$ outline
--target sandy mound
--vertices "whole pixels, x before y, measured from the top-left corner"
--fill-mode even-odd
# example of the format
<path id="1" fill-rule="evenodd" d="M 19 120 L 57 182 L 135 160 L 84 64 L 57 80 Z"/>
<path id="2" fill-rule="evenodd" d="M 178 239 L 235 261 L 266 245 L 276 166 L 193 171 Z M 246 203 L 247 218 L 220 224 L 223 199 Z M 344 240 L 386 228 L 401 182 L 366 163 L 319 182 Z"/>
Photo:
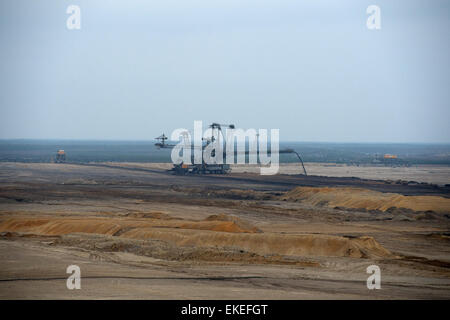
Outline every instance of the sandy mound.
<path id="1" fill-rule="evenodd" d="M 14 231 L 27 232 L 44 235 L 60 235 L 74 233 L 92 233 L 109 235 L 113 235 L 122 229 L 120 225 L 109 221 L 105 219 L 28 219 L 10 219 L 0 223 L 0 230 L 5 231 Z"/>
<path id="2" fill-rule="evenodd" d="M 199 222 L 194 222 L 182 224 L 180 227 L 184 229 L 189 229 L 206 230 L 222 232 L 237 233 L 255 233 L 261 231 L 255 227 L 251 227 L 247 228 L 240 224 L 233 221 L 201 221 Z"/>
<path id="3" fill-rule="evenodd" d="M 298 187 L 284 194 L 281 199 L 292 200 L 299 200 L 305 203 L 317 206 L 324 205 L 331 207 L 340 207 L 360 209 L 385 211 L 392 207 L 409 209 L 415 211 L 427 211 L 429 210 L 440 213 L 446 213 L 450 212 L 450 199 L 437 196 L 405 196 L 400 194 L 390 193 L 385 193 L 359 188 L 334 188 Z"/>
<path id="4" fill-rule="evenodd" d="M 213 231 L 231 232 L 246 233 L 261 233 L 262 231 L 248 222 L 237 217 L 237 216 L 222 214 L 217 215 L 211 215 L 203 220 L 205 221 L 195 223 L 197 227 L 192 227 L 192 229 L 210 230 Z M 186 225 L 183 227 L 191 229 L 191 228 Z"/>
<path id="5" fill-rule="evenodd" d="M 179 246 L 203 246 L 234 247 L 261 254 L 275 254 L 295 256 L 333 256 L 363 258 L 374 258 L 391 256 L 391 253 L 385 249 L 371 237 L 349 238 L 344 237 L 321 235 L 291 235 L 269 234 L 233 234 L 210 232 L 194 232 L 187 230 L 180 230 L 180 232 L 174 233 L 163 230 L 147 229 L 133 229 L 123 234 L 124 237 L 136 239 L 158 239 L 174 243 Z"/>
<path id="6" fill-rule="evenodd" d="M 262 231 L 249 223 L 234 216 L 220 215 L 214 215 L 207 218 L 203 221 L 188 221 L 179 219 L 175 219 L 163 213 L 150 213 L 136 214 L 134 213 L 129 215 L 124 219 L 117 219 L 91 218 L 87 219 L 71 218 L 23 219 L 17 218 L 6 220 L 0 223 L 0 230 L 28 232 L 35 232 L 47 235 L 59 235 L 73 233 L 93 233 L 109 235 L 118 235 L 130 229 L 137 228 L 168 228 L 205 230 L 221 232 L 242 233 L 256 233 Z M 131 217 L 136 219 L 129 219 Z"/>
<path id="7" fill-rule="evenodd" d="M 220 216 L 216 217 L 210 217 L 205 221 L 193 222 L 166 220 L 153 220 L 145 223 L 141 220 L 119 219 L 110 218 L 80 219 L 59 218 L 53 219 L 10 219 L 0 222 L 0 232 L 22 232 L 40 235 L 61 235 L 79 233 L 88 233 L 132 239 L 144 239 L 161 240 L 179 247 L 230 248 L 251 252 L 262 255 L 311 256 L 333 256 L 363 258 L 374 258 L 391 256 L 391 253 L 380 245 L 372 237 L 349 238 L 345 237 L 310 234 L 301 235 L 267 234 L 236 231 L 218 232 L 213 229 L 226 230 L 245 230 L 234 221 L 218 221 L 209 219 L 235 220 L 235 217 Z"/>

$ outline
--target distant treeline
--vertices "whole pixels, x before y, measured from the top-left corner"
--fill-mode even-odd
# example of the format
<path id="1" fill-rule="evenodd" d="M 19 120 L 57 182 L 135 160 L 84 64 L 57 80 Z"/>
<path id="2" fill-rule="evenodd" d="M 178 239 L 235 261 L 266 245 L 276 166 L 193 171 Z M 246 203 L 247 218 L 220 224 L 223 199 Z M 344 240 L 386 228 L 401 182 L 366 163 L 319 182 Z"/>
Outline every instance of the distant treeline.
<path id="1" fill-rule="evenodd" d="M 154 146 L 155 141 L 102 141 L 36 140 L 0 140 L 0 161 L 35 162 L 53 162 L 59 149 L 65 150 L 68 162 L 103 162 L 107 161 L 120 162 L 170 162 L 171 149 L 159 149 Z M 357 165 L 374 164 L 384 165 L 385 163 L 400 164 L 441 164 L 450 165 L 450 144 L 415 144 L 397 143 L 393 144 L 379 143 L 324 143 L 302 142 L 281 142 L 280 149 L 291 148 L 299 152 L 305 162 L 320 162 L 353 164 Z M 284 163 L 297 162 L 297 157 L 292 154 L 280 154 L 280 162 Z M 398 160 L 390 160 L 386 162 L 383 157 L 386 154 L 396 155 Z"/>

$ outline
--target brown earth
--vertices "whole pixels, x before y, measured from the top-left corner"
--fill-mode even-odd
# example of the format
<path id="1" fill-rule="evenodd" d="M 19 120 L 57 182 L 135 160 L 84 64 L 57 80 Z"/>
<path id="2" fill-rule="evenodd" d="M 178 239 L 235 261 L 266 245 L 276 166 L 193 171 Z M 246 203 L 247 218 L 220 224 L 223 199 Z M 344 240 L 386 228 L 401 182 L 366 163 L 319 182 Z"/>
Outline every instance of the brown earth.
<path id="1" fill-rule="evenodd" d="M 450 298 L 450 262 L 449 237 L 450 218 L 442 206 L 449 198 L 448 188 L 429 185 L 409 185 L 349 178 L 332 178 L 276 175 L 264 177 L 247 173 L 204 176 L 173 176 L 161 169 L 132 164 L 120 165 L 112 163 L 96 165 L 1 163 L 0 171 L 0 298 L 124 298 L 179 299 L 346 298 Z M 82 269 L 83 289 L 76 292 L 65 289 L 66 266 L 77 263 Z M 382 269 L 382 290 L 372 291 L 366 288 L 366 268 L 374 263 Z M 401 205 L 402 210 L 391 210 L 393 205 Z"/>
<path id="2" fill-rule="evenodd" d="M 325 205 L 333 208 L 340 207 L 356 209 L 375 210 L 385 211 L 391 208 L 400 208 L 409 209 L 415 211 L 432 211 L 440 213 L 450 213 L 450 199 L 439 196 L 406 196 L 395 193 L 384 193 L 361 188 L 350 188 L 346 187 L 340 188 L 330 188 L 298 187 L 281 196 L 282 199 L 291 200 L 298 200 L 313 205 Z"/>
<path id="3" fill-rule="evenodd" d="M 247 223 L 248 229 L 243 228 L 239 218 L 222 214 L 210 216 L 203 221 L 163 220 L 156 219 L 138 220 L 119 218 L 89 218 L 85 219 L 63 218 L 35 219 L 18 218 L 8 219 L 0 222 L 0 232 L 18 232 L 30 235 L 55 236 L 78 233 L 88 233 L 140 240 L 148 239 L 165 241 L 178 246 L 211 247 L 234 247 L 259 254 L 271 254 L 295 256 L 334 256 L 364 258 L 382 258 L 392 256 L 390 252 L 384 248 L 371 237 L 365 237 L 350 238 L 335 236 L 307 234 L 303 235 L 282 235 L 273 233 L 263 234 L 252 234 L 258 229 Z"/>

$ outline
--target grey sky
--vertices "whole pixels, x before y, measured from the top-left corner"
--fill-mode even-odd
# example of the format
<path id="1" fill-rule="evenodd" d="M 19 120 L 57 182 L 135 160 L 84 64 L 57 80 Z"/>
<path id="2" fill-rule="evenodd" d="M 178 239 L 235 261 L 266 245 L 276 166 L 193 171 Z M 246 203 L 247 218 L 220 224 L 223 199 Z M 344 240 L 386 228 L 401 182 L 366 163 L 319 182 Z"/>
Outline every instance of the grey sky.
<path id="1" fill-rule="evenodd" d="M 450 3 L 446 1 L 371 1 L 203 0 L 120 0 L 1 0 L 0 5 L 0 85 L 0 138 L 127 139 L 151 139 L 163 132 L 170 133 L 174 128 L 184 127 L 191 129 L 194 121 L 233 123 L 242 128 L 280 128 L 280 140 L 367 142 L 450 142 L 450 86 Z M 371 3 L 381 7 L 381 30 L 366 29 L 366 9 Z M 66 9 L 71 3 L 81 7 L 81 30 L 68 31 Z"/>

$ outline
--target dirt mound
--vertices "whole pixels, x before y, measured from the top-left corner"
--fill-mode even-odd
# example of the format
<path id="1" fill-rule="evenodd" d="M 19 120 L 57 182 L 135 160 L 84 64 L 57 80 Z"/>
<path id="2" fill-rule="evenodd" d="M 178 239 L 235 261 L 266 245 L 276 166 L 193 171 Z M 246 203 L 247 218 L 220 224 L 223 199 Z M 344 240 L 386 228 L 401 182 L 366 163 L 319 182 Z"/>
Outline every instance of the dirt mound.
<path id="1" fill-rule="evenodd" d="M 60 235 L 74 233 L 94 233 L 99 234 L 112 235 L 116 233 L 121 229 L 120 225 L 109 221 L 105 219 L 25 219 L 10 219 L 0 223 L 0 230 L 9 231 L 14 231 L 27 232 L 46 235 Z"/>
<path id="2" fill-rule="evenodd" d="M 216 217 L 208 217 L 206 221 L 191 222 L 167 220 L 145 222 L 137 220 L 104 218 L 88 219 L 58 218 L 52 219 L 14 218 L 0 222 L 0 232 L 23 232 L 32 234 L 53 236 L 80 233 L 98 234 L 120 238 L 144 240 L 161 240 L 177 247 L 227 248 L 231 248 L 261 255 L 306 256 L 330 256 L 364 258 L 375 258 L 391 256 L 391 253 L 370 237 L 349 238 L 345 237 L 312 234 L 296 235 L 290 235 L 271 233 L 254 233 L 241 230 L 247 230 L 234 221 L 220 221 L 208 219 L 235 219 L 235 217 L 220 216 Z"/>
<path id="3" fill-rule="evenodd" d="M 179 247 L 173 244 L 164 241 L 151 239 L 147 240 L 134 239 L 130 239 L 119 237 L 90 234 L 72 234 L 52 238 L 48 243 L 52 245 L 75 246 L 92 252 L 103 259 L 109 258 L 102 253 L 115 252 L 124 252 L 159 259 L 174 261 L 189 261 L 193 263 L 200 261 L 207 262 L 230 262 L 268 264 L 278 264 L 317 267 L 321 264 L 312 260 L 302 258 L 296 259 L 279 255 L 260 255 L 235 248 L 205 247 L 195 247 L 191 246 Z M 7 233 L 6 237 L 23 237 L 27 235 L 15 233 Z M 117 256 L 112 257 L 117 259 Z"/>
<path id="4" fill-rule="evenodd" d="M 281 198 L 285 200 L 290 200 L 301 201 L 305 203 L 317 206 L 340 207 L 360 209 L 386 211 L 393 208 L 402 208 L 417 211 L 432 211 L 440 213 L 446 213 L 450 212 L 450 199 L 438 196 L 406 196 L 394 193 L 384 193 L 361 188 L 352 188 L 344 187 L 342 188 L 298 187 L 284 194 Z"/>
<path id="5" fill-rule="evenodd" d="M 218 231 L 229 232 L 233 232 L 256 233 L 263 233 L 260 229 L 254 226 L 249 222 L 239 218 L 237 216 L 223 214 L 211 215 L 204 219 L 204 221 L 196 224 L 205 226 L 211 226 L 211 228 L 203 229 L 206 230 Z"/>
<path id="6" fill-rule="evenodd" d="M 180 227 L 184 229 L 188 229 L 207 230 L 219 232 L 240 233 L 253 233 L 262 232 L 258 228 L 250 226 L 248 228 L 241 224 L 237 223 L 233 221 L 201 221 L 199 222 L 194 222 L 182 224 Z"/>
<path id="7" fill-rule="evenodd" d="M 238 218 L 239 217 L 222 215 L 209 217 L 203 221 L 188 221 L 179 219 L 175 219 L 164 213 L 132 213 L 124 219 L 114 219 L 94 218 L 84 219 L 70 218 L 26 219 L 16 218 L 6 220 L 0 223 L 0 230 L 28 232 L 35 232 L 47 235 L 57 235 L 75 233 L 92 233 L 108 235 L 119 235 L 126 231 L 135 228 L 165 228 L 188 229 L 205 230 L 221 232 L 244 233 L 257 233 L 262 231 L 249 223 Z"/>
<path id="8" fill-rule="evenodd" d="M 390 252 L 383 247 L 371 237 L 348 238 L 344 237 L 323 235 L 293 235 L 271 234 L 232 233 L 216 232 L 194 232 L 190 230 L 180 230 L 176 233 L 164 230 L 160 230 L 139 228 L 128 231 L 121 236 L 136 239 L 157 239 L 173 243 L 179 246 L 189 246 L 234 247 L 259 254 L 275 254 L 293 256 L 330 256 L 364 258 L 376 258 L 392 256 Z"/>

